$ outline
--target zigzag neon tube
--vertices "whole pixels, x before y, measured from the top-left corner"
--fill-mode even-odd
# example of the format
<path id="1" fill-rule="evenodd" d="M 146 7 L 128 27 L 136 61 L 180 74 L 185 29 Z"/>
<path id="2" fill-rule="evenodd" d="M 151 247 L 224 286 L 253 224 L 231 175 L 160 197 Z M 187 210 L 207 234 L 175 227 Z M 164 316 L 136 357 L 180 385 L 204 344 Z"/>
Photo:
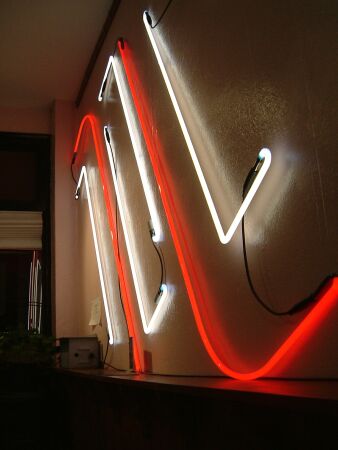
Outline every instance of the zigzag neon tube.
<path id="1" fill-rule="evenodd" d="M 199 305 L 207 302 L 202 293 L 198 278 L 195 272 L 193 260 L 190 254 L 183 229 L 180 223 L 179 216 L 176 211 L 175 204 L 161 161 L 155 148 L 152 144 L 151 126 L 145 112 L 146 108 L 139 102 L 141 97 L 137 92 L 129 65 L 125 50 L 120 47 L 122 59 L 137 112 L 147 144 L 149 155 L 156 179 L 160 189 L 160 194 L 168 222 L 192 309 L 196 324 L 203 343 L 210 357 L 220 371 L 226 375 L 239 380 L 251 380 L 262 377 L 267 376 L 280 360 L 290 353 L 299 339 L 307 333 L 312 331 L 318 326 L 320 322 L 336 303 L 338 298 L 338 278 L 331 280 L 318 296 L 318 300 L 316 304 L 295 329 L 264 364 L 256 370 L 244 373 L 232 369 L 226 362 L 222 360 L 211 342 L 211 338 L 206 329 L 200 310 Z"/>
<path id="2" fill-rule="evenodd" d="M 167 285 L 162 284 L 158 303 L 149 323 L 147 321 L 145 314 L 144 306 L 135 263 L 130 241 L 125 213 L 115 170 L 112 152 L 111 143 L 108 141 L 106 132 L 109 132 L 108 128 L 104 126 L 104 135 L 114 185 L 123 230 L 133 280 L 138 304 L 140 312 L 142 324 L 145 334 L 148 334 L 152 332 L 157 324 L 159 319 L 159 314 L 165 302 L 167 295 Z"/>
<path id="3" fill-rule="evenodd" d="M 226 234 L 222 236 L 224 240 L 220 242 L 224 244 L 229 242 L 234 234 L 244 215 L 250 204 L 269 168 L 271 163 L 271 153 L 269 149 L 264 148 L 259 151 L 258 159 L 263 161 L 262 165 L 256 177 L 242 203 L 235 217 Z"/>
<path id="4" fill-rule="evenodd" d="M 162 237 L 162 232 L 159 219 L 153 197 L 151 187 L 149 183 L 145 167 L 144 166 L 142 155 L 142 149 L 140 149 L 135 135 L 135 131 L 133 126 L 131 113 L 127 103 L 126 97 L 124 93 L 123 85 L 121 80 L 115 58 L 110 55 L 107 65 L 104 77 L 101 86 L 98 98 L 100 102 L 103 98 L 102 94 L 110 69 L 112 66 L 121 101 L 131 141 L 140 176 L 151 220 L 153 232 L 152 239 L 155 242 L 159 242 Z"/>
<path id="5" fill-rule="evenodd" d="M 88 181 L 87 171 L 84 165 L 81 170 L 79 179 L 76 191 L 80 189 L 83 179 L 87 195 L 91 226 L 94 244 L 97 263 L 101 288 L 105 311 L 107 322 L 109 338 L 109 343 L 112 345 L 114 341 L 112 326 L 108 304 L 106 289 L 103 275 L 103 271 L 99 249 L 94 217 L 92 204 L 90 191 Z"/>
<path id="6" fill-rule="evenodd" d="M 98 101 L 101 102 L 103 99 L 103 93 L 105 89 L 109 72 L 112 64 L 113 58 L 114 57 L 110 56 L 108 63 L 106 67 L 105 73 L 101 84 L 98 97 Z"/>
<path id="7" fill-rule="evenodd" d="M 93 139 L 99 170 L 103 191 L 104 198 L 110 230 L 115 261 L 120 282 L 123 304 L 128 328 L 129 336 L 133 337 L 133 345 L 135 369 L 138 373 L 141 369 L 141 366 L 137 339 L 135 333 L 128 292 L 119 252 L 118 245 L 116 238 L 116 226 L 108 192 L 108 186 L 105 174 L 104 167 L 103 158 L 101 154 L 101 147 L 97 131 L 96 121 L 93 115 L 89 114 L 84 116 L 80 124 L 78 133 L 74 149 L 74 154 L 78 153 L 80 143 L 82 134 L 84 133 L 85 125 L 89 125 Z"/>
<path id="8" fill-rule="evenodd" d="M 240 222 L 251 202 L 269 167 L 271 162 L 271 152 L 267 149 L 262 149 L 259 155 L 260 158 L 264 160 L 262 167 L 254 182 L 235 217 L 227 232 L 225 234 L 221 223 L 214 203 L 206 181 L 195 150 L 182 114 L 164 64 L 153 35 L 149 20 L 151 20 L 147 10 L 143 15 L 143 20 L 159 66 L 176 114 L 194 166 L 205 197 L 213 221 L 221 243 L 228 244 L 233 236 Z"/>

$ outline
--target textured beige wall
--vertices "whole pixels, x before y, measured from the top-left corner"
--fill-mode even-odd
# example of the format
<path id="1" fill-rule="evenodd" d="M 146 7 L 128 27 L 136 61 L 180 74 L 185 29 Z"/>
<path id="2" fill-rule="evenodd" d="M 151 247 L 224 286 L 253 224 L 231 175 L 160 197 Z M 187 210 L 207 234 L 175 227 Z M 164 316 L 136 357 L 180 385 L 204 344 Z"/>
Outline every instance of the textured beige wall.
<path id="1" fill-rule="evenodd" d="M 337 153 L 334 147 L 333 73 L 331 66 L 334 44 L 333 6 L 328 2 L 318 6 L 318 2 L 288 2 L 272 7 L 271 2 L 207 2 L 173 1 L 162 22 L 154 31 L 224 227 L 229 225 L 240 205 L 243 182 L 260 149 L 266 146 L 272 150 L 272 166 L 246 216 L 247 248 L 250 267 L 256 289 L 267 303 L 277 310 L 287 309 L 314 290 L 325 276 L 337 269 L 337 225 L 336 190 L 333 167 L 337 167 Z M 108 58 L 119 35 L 127 40 L 149 107 L 158 154 L 165 171 L 193 261 L 202 299 L 206 325 L 212 344 L 229 366 L 238 371 L 250 371 L 262 365 L 305 315 L 279 318 L 268 314 L 254 299 L 245 276 L 240 229 L 226 247 L 220 244 L 181 132 L 142 22 L 142 12 L 149 4 L 142 0 L 122 2 L 97 62 L 79 111 L 78 120 L 89 111 L 97 117 L 100 134 L 105 123 L 111 127 L 118 168 L 118 179 L 128 211 L 128 220 L 148 318 L 154 309 L 153 298 L 158 286 L 159 264 L 150 241 L 147 223 L 149 216 L 115 82 L 111 76 L 104 103 L 96 102 Z M 169 298 L 158 327 L 149 335 L 144 335 L 134 291 L 131 289 L 134 319 L 142 358 L 152 362 L 142 368 L 157 373 L 182 374 L 220 374 L 206 353 L 198 333 L 155 181 L 148 161 L 147 166 L 164 233 L 161 245 L 165 259 Z M 320 325 L 286 358 L 273 370 L 272 375 L 291 377 L 338 377 L 337 351 L 338 337 L 336 328 L 338 308 L 334 307 Z M 93 249 L 88 249 L 91 258 L 77 274 L 85 296 L 93 288 L 86 301 L 91 301 L 98 288 Z M 112 248 L 104 217 L 102 189 L 97 182 L 94 188 L 101 225 L 103 248 Z M 82 253 L 90 239 L 88 219 L 77 222 L 79 245 Z M 97 165 L 92 142 L 83 142 L 83 162 L 94 170 Z M 124 331 L 123 343 L 109 361 L 127 368 L 127 345 Z M 120 250 L 129 285 L 133 282 L 121 231 Z M 152 1 L 149 8 L 152 16 L 158 17 L 166 1 Z M 116 275 L 111 276 L 111 289 L 116 291 Z M 76 309 L 89 312 L 88 307 L 77 303 Z M 109 178 L 109 167 L 106 159 L 106 173 Z M 77 208 L 87 207 L 83 201 Z M 143 151 L 145 146 L 139 133 Z"/>

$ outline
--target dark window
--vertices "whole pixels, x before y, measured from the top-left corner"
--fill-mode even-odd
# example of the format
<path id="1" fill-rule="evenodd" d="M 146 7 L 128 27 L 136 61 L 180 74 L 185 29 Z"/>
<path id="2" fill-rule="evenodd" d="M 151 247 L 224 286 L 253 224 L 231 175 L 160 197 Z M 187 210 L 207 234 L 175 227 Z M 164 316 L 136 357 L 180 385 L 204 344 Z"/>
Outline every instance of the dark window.
<path id="1" fill-rule="evenodd" d="M 0 251 L 0 331 L 7 330 L 11 330 L 21 328 L 27 329 L 28 321 L 29 291 L 30 285 L 30 269 L 32 258 L 32 251 Z"/>
<path id="2" fill-rule="evenodd" d="M 36 319 L 38 305 L 29 304 L 30 267 L 35 255 L 39 254 L 39 262 L 41 266 L 36 280 L 39 285 L 39 292 L 35 293 L 34 301 L 40 298 L 41 286 L 43 291 L 43 303 L 41 321 L 41 331 L 45 333 L 51 333 L 51 266 L 50 197 L 51 166 L 50 157 L 50 136 L 33 134 L 0 133 L 0 210 L 9 211 L 41 211 L 43 219 L 42 252 L 24 251 L 18 248 L 14 251 L 0 250 L 0 329 L 16 328 L 21 326 L 29 327 L 29 322 L 32 318 L 32 307 L 33 309 L 33 325 L 39 323 L 40 318 Z"/>

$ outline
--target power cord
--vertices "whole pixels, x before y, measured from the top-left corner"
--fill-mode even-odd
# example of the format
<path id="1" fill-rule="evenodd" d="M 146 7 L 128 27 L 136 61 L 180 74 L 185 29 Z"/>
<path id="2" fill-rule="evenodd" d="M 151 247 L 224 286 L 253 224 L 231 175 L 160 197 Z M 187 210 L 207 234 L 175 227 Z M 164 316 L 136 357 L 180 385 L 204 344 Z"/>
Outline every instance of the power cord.
<path id="1" fill-rule="evenodd" d="M 107 332 L 107 343 L 105 353 L 105 355 L 103 359 L 102 363 L 103 367 L 106 363 L 106 359 L 108 354 L 109 344 L 109 335 Z"/>
<path id="2" fill-rule="evenodd" d="M 326 276 L 315 290 L 306 297 L 298 302 L 288 310 L 282 311 L 277 311 L 275 310 L 264 302 L 257 292 L 254 286 L 250 272 L 247 255 L 245 232 L 245 221 L 243 216 L 241 225 L 242 231 L 242 242 L 244 262 L 247 280 L 253 295 L 260 305 L 267 311 L 273 315 L 280 316 L 292 315 L 302 311 L 308 307 L 317 300 L 317 296 L 327 283 L 332 279 L 338 275 L 334 273 Z M 257 160 L 254 166 L 250 170 L 243 185 L 242 199 L 245 199 L 246 194 L 254 180 L 254 174 L 258 174 L 260 160 Z"/>
<path id="3" fill-rule="evenodd" d="M 160 283 L 160 287 L 155 297 L 154 302 L 156 303 L 160 297 L 162 293 L 162 286 L 165 281 L 166 275 L 165 261 L 164 258 L 163 253 L 160 246 L 152 239 L 155 233 L 150 221 L 148 222 L 150 235 L 153 246 L 158 256 L 160 263 L 161 268 Z"/>
<path id="4" fill-rule="evenodd" d="M 107 334 L 107 343 L 105 353 L 105 355 L 101 363 L 103 368 L 106 366 L 111 368 L 117 371 L 125 373 L 131 373 L 131 371 L 126 369 L 120 369 L 114 366 L 109 363 L 106 362 L 107 357 L 108 353 L 109 345 L 109 334 Z"/>
<path id="5" fill-rule="evenodd" d="M 117 255 L 120 261 L 120 257 L 119 236 L 118 217 L 117 196 L 115 191 L 115 227 L 116 233 Z M 110 135 L 108 130 L 105 126 L 104 130 L 107 141 L 110 147 L 114 167 L 114 171 L 117 179 L 118 174 L 117 173 L 117 162 L 114 153 L 113 153 L 110 141 Z M 118 283 L 119 295 L 120 301 L 125 318 L 126 320 L 126 315 L 122 299 L 120 280 L 118 276 Z"/>
<path id="6" fill-rule="evenodd" d="M 158 256 L 160 262 L 161 270 L 160 284 L 154 300 L 155 304 L 157 302 L 162 293 L 162 286 L 164 282 L 165 278 L 165 266 L 164 257 L 160 247 L 154 242 L 152 238 L 154 234 L 154 230 L 150 220 L 148 223 L 151 240 L 154 248 Z M 106 139 L 109 145 L 112 157 L 116 178 L 117 180 L 117 165 L 116 161 L 115 156 L 112 150 L 109 131 L 107 127 L 105 127 L 105 133 Z M 117 229 L 117 215 L 116 217 L 116 231 Z M 117 237 L 117 244 L 119 250 L 118 239 L 118 234 Z M 116 216 L 117 214 L 117 207 L 116 209 Z"/>
<path id="7" fill-rule="evenodd" d="M 152 20 L 149 14 L 150 13 L 147 13 L 147 17 L 149 24 L 151 27 L 153 29 L 157 27 L 165 15 L 167 11 L 173 0 L 169 0 L 167 4 L 156 22 L 153 26 L 152 24 Z"/>
<path id="8" fill-rule="evenodd" d="M 77 185 L 78 183 L 74 175 L 73 168 L 74 165 L 76 160 L 77 154 L 77 152 L 74 152 L 73 155 L 70 167 L 71 175 L 74 182 L 77 187 Z"/>

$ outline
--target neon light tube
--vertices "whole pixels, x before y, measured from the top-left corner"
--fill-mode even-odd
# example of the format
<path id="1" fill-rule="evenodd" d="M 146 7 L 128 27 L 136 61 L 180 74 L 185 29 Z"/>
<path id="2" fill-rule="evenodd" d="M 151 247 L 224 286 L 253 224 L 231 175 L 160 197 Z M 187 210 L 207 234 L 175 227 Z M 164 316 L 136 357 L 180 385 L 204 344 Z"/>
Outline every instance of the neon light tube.
<path id="1" fill-rule="evenodd" d="M 107 322 L 109 339 L 109 343 L 112 345 L 114 342 L 112 326 L 108 305 L 108 301 L 107 297 L 105 284 L 104 282 L 103 271 L 100 254 L 96 230 L 92 204 L 87 174 L 86 168 L 84 165 L 81 170 L 76 192 L 78 192 L 81 186 L 83 179 L 87 195 L 90 218 L 91 225 L 96 256 L 100 282 L 105 311 Z"/>
<path id="2" fill-rule="evenodd" d="M 177 212 L 166 174 L 154 145 L 151 145 L 151 125 L 147 115 L 147 108 L 139 102 L 141 97 L 137 91 L 132 78 L 131 61 L 126 54 L 126 49 L 120 48 L 121 54 L 136 108 L 144 135 L 147 141 L 147 147 L 156 179 L 160 189 L 160 193 L 176 252 L 192 309 L 197 328 L 205 348 L 215 365 L 226 375 L 239 380 L 251 380 L 262 377 L 267 376 L 280 360 L 289 354 L 293 350 L 296 343 L 301 337 L 315 329 L 326 314 L 336 305 L 338 298 L 338 277 L 334 278 L 319 294 L 317 303 L 296 327 L 294 331 L 290 334 L 265 363 L 256 370 L 244 373 L 232 369 L 219 355 L 204 324 L 200 306 L 208 301 L 203 295 L 199 280 L 194 269 L 194 262 L 191 256 L 183 228 L 180 222 L 180 218 Z M 270 154 L 260 155 L 268 160 Z"/>
<path id="3" fill-rule="evenodd" d="M 103 188 L 103 192 L 105 204 L 112 240 L 112 244 L 116 266 L 120 282 L 122 296 L 122 300 L 127 324 L 129 336 L 134 338 L 133 341 L 133 349 L 135 369 L 137 372 L 141 372 L 141 365 L 138 346 L 138 341 L 135 332 L 132 313 L 130 304 L 131 304 L 120 256 L 118 245 L 116 238 L 117 234 L 116 232 L 115 215 L 113 212 L 110 199 L 108 192 L 108 186 L 104 166 L 104 162 L 102 152 L 102 146 L 97 132 L 98 126 L 95 118 L 92 114 L 87 114 L 82 119 L 79 128 L 74 148 L 73 160 L 74 162 L 78 153 L 82 134 L 88 125 L 92 136 L 97 159 L 100 176 Z"/>
<path id="4" fill-rule="evenodd" d="M 149 21 L 150 17 L 146 10 L 143 14 L 143 21 L 158 63 L 177 117 L 192 160 L 200 183 L 213 221 L 220 240 L 222 244 L 228 244 L 230 241 L 235 231 L 250 203 L 265 175 L 271 163 L 271 152 L 267 149 L 262 149 L 260 153 L 264 152 L 264 158 L 266 162 L 261 169 L 262 175 L 256 177 L 255 189 L 251 189 L 247 195 L 227 232 L 225 234 L 221 223 L 214 203 L 206 181 L 199 161 L 178 103 L 164 64 L 153 35 Z"/>
<path id="5" fill-rule="evenodd" d="M 131 271 L 135 289 L 136 296 L 140 312 L 141 319 L 144 332 L 148 334 L 152 332 L 157 324 L 160 312 L 166 300 L 168 290 L 166 285 L 162 283 L 161 289 L 161 293 L 159 297 L 159 300 L 149 323 L 147 321 L 145 314 L 144 306 L 135 263 L 131 246 L 125 213 L 115 170 L 109 133 L 108 127 L 106 125 L 103 132 L 105 140 L 114 186 L 123 230 Z M 108 134 L 110 143 L 107 138 Z"/>
<path id="6" fill-rule="evenodd" d="M 154 200 L 144 164 L 142 156 L 142 149 L 140 149 L 136 138 L 129 107 L 128 107 L 121 80 L 118 72 L 118 68 L 114 57 L 110 57 L 112 60 L 112 66 L 118 89 L 130 137 L 141 180 L 147 204 L 151 220 L 153 230 L 152 239 L 155 242 L 159 242 L 162 235 L 159 218 L 157 212 L 154 202 Z"/>
<path id="7" fill-rule="evenodd" d="M 98 96 L 98 100 L 100 103 L 103 99 L 103 93 L 106 87 L 106 85 L 109 73 L 112 63 L 112 57 L 110 57 L 108 61 L 103 79 L 101 85 L 100 90 Z"/>
<path id="8" fill-rule="evenodd" d="M 260 185 L 271 164 L 271 154 L 270 149 L 264 148 L 259 152 L 258 159 L 263 161 L 262 165 L 255 179 L 237 213 L 234 219 L 227 232 L 223 237 L 223 241 L 220 241 L 224 244 L 227 244 L 231 239 L 243 217 Z"/>
<path id="9" fill-rule="evenodd" d="M 267 375 L 286 354 L 289 353 L 292 348 L 299 339 L 306 333 L 311 331 L 317 324 L 329 311 L 337 301 L 338 297 L 338 278 L 336 277 L 330 281 L 321 294 L 321 298 L 318 302 L 283 343 L 263 365 L 259 369 L 246 373 L 240 373 L 229 368 L 222 362 L 220 360 L 212 348 L 210 342 L 206 336 L 206 341 L 210 347 L 208 351 L 213 360 L 223 372 L 234 378 L 241 380 L 253 380 Z"/>

